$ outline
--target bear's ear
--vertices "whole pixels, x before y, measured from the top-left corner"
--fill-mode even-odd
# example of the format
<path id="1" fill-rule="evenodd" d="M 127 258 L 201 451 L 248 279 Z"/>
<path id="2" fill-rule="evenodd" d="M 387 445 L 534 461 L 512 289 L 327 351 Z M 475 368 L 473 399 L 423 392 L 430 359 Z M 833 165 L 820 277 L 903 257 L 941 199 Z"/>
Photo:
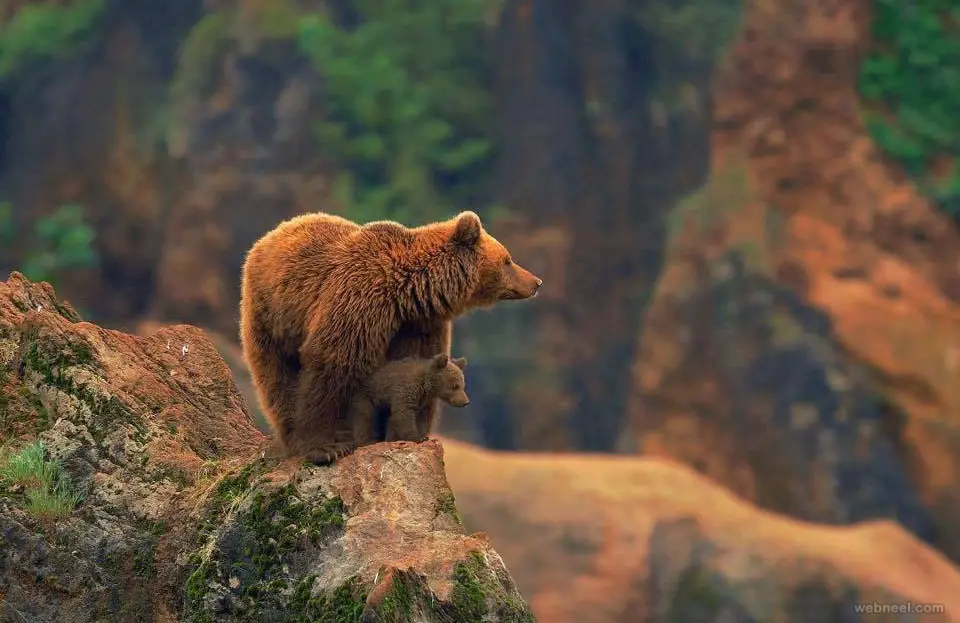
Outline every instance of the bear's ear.
<path id="1" fill-rule="evenodd" d="M 446 367 L 448 363 L 449 359 L 448 355 L 442 353 L 437 355 L 433 359 L 432 364 L 435 369 L 442 369 Z"/>
<path id="2" fill-rule="evenodd" d="M 451 360 L 453 364 L 462 370 L 464 370 L 467 364 L 467 360 L 464 356 L 459 358 L 455 358 Z"/>
<path id="3" fill-rule="evenodd" d="M 480 239 L 482 231 L 482 227 L 480 219 L 477 214 L 471 211 L 464 211 L 457 218 L 452 238 L 453 242 L 460 245 L 470 247 L 476 246 Z"/>

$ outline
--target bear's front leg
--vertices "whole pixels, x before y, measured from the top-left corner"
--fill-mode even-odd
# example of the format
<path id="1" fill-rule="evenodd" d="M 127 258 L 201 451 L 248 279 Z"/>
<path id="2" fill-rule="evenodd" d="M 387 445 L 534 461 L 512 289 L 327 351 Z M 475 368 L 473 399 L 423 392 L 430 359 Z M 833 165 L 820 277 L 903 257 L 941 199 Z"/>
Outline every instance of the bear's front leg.
<path id="1" fill-rule="evenodd" d="M 302 455 L 307 461 L 321 465 L 328 464 L 351 453 L 357 446 L 353 440 L 343 441 L 336 441 L 336 426 L 338 417 L 345 411 L 341 397 L 344 392 L 340 391 L 341 383 L 331 378 L 330 369 L 313 362 L 305 363 L 301 371 L 296 414 L 296 424 L 288 444 L 293 453 Z"/>
<path id="2" fill-rule="evenodd" d="M 387 313 L 391 309 L 376 298 L 339 297 L 338 301 L 344 307 L 337 309 L 328 309 L 313 319 L 310 335 L 300 348 L 299 356 L 302 366 L 298 386 L 297 418 L 308 460 L 319 463 L 329 463 L 353 451 L 357 447 L 353 441 L 338 441 L 338 431 L 350 436 L 348 417 L 349 402 L 362 384 L 382 362 L 390 340 L 398 326 L 394 318 Z"/>

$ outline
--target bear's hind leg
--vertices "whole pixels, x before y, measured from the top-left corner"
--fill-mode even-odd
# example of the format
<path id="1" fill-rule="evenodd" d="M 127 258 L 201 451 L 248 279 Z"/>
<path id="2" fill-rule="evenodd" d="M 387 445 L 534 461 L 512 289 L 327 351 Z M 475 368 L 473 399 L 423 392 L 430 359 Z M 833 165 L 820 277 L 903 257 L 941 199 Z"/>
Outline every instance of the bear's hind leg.
<path id="1" fill-rule="evenodd" d="M 297 393 L 297 378 L 299 371 L 299 362 L 294 358 L 289 357 L 267 332 L 259 328 L 253 323 L 244 323 L 242 327 L 242 348 L 261 407 L 271 426 L 284 448 L 287 446 L 295 411 Z"/>

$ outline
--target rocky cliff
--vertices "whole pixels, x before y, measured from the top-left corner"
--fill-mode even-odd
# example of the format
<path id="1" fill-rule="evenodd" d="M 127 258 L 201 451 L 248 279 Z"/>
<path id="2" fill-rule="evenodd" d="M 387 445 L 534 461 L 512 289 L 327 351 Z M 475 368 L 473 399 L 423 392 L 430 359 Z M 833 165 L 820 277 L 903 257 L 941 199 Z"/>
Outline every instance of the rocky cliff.
<path id="1" fill-rule="evenodd" d="M 857 0 L 757 2 L 747 2 L 743 30 L 716 75 L 711 175 L 705 187 L 679 206 L 665 267 L 644 318 L 630 409 L 631 435 L 643 453 L 677 458 L 764 507 L 805 519 L 840 524 L 876 517 L 891 517 L 958 562 L 960 390 L 955 378 L 960 357 L 960 311 L 957 292 L 960 238 L 955 222 L 929 201 L 872 139 L 864 120 L 857 86 L 860 63 L 871 48 L 872 1 Z"/>
<path id="2" fill-rule="evenodd" d="M 186 326 L 166 327 L 147 337 L 135 337 L 86 323 L 45 284 L 32 284 L 16 273 L 0 285 L 0 618 L 6 621 L 321 621 L 332 623 L 356 621 L 533 621 L 533 617 L 501 559 L 484 534 L 466 534 L 444 472 L 443 449 L 438 442 L 370 445 L 332 467 L 321 468 L 273 459 L 266 439 L 251 423 L 225 363 L 201 330 Z"/>

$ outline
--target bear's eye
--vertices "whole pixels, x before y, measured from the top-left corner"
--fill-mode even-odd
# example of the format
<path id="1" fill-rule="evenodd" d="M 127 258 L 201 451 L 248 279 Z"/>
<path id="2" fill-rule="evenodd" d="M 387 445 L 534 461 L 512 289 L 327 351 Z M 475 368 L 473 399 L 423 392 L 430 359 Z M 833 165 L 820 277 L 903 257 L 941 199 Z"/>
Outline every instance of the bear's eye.
<path id="1" fill-rule="evenodd" d="M 508 258 L 505 258 L 504 263 L 505 266 L 509 266 L 512 264 L 512 260 L 510 257 L 506 257 Z"/>

